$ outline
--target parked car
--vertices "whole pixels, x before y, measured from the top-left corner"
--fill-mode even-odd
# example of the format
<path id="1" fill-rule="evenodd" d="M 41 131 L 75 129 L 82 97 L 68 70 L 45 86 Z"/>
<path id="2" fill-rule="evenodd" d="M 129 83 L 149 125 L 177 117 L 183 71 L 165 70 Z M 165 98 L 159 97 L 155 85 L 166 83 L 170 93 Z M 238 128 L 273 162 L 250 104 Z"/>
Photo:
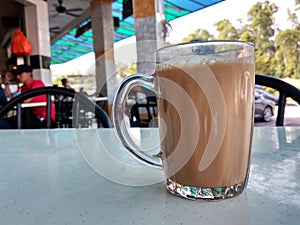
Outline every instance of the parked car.
<path id="1" fill-rule="evenodd" d="M 260 120 L 267 122 L 271 121 L 272 117 L 274 114 L 274 107 L 275 103 L 272 101 L 266 98 L 256 90 L 255 93 L 255 111 L 254 115 L 255 119 Z"/>
<path id="2" fill-rule="evenodd" d="M 255 87 L 255 91 L 262 95 L 264 98 L 272 101 L 276 104 L 274 105 L 278 105 L 279 97 L 278 95 L 273 94 L 266 91 L 260 87 L 256 85 Z"/>

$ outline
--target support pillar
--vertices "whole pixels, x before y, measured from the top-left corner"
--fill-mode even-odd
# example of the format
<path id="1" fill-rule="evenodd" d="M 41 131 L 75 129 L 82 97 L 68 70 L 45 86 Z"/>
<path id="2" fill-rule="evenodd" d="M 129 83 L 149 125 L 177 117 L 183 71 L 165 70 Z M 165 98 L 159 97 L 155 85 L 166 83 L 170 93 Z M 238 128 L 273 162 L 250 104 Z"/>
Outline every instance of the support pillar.
<path id="1" fill-rule="evenodd" d="M 114 41 L 114 27 L 112 13 L 112 0 L 92 0 L 90 5 L 93 36 L 96 67 L 96 89 L 100 96 L 108 96 L 108 106 L 105 110 L 111 115 L 111 108 L 114 97 L 117 87 L 117 83 L 115 75 L 115 64 L 113 47 Z"/>
<path id="2" fill-rule="evenodd" d="M 135 32 L 137 44 L 137 72 L 140 73 L 153 74 L 155 67 L 155 51 L 163 44 L 162 26 L 164 19 L 163 0 L 142 0 L 144 1 L 137 0 L 133 0 L 134 4 L 133 9 L 135 21 Z"/>
<path id="3" fill-rule="evenodd" d="M 49 22 L 48 13 L 48 7 L 47 2 L 38 0 L 25 0 L 24 6 L 25 16 L 26 37 L 28 38 L 31 43 L 32 47 L 32 53 L 30 56 L 30 64 L 33 68 L 33 75 L 35 79 L 39 79 L 43 81 L 47 87 L 52 85 L 50 66 L 51 53 L 50 46 Z"/>

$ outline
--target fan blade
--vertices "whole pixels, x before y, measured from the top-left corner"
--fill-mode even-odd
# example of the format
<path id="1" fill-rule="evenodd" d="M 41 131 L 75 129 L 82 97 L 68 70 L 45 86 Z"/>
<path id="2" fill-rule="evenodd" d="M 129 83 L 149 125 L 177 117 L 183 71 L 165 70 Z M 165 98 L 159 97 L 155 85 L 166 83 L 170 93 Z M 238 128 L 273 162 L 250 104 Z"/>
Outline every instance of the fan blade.
<path id="1" fill-rule="evenodd" d="M 65 14 L 75 17 L 79 17 L 81 15 L 74 14 L 67 11 L 65 11 Z"/>
<path id="2" fill-rule="evenodd" d="M 66 11 L 70 12 L 81 11 L 84 9 L 80 8 L 70 8 L 72 9 L 67 9 Z"/>

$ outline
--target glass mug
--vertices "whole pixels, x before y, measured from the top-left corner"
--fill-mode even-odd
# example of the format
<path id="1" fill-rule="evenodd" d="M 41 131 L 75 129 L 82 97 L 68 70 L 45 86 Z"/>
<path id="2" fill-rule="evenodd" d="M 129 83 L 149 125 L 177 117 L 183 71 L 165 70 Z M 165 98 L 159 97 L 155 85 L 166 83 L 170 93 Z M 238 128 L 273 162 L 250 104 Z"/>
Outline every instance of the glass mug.
<path id="1" fill-rule="evenodd" d="M 254 47 L 251 43 L 236 41 L 209 41 L 203 42 L 174 45 L 162 48 L 156 51 L 156 68 L 153 75 L 133 75 L 124 80 L 116 94 L 113 106 L 113 120 L 115 128 L 122 143 L 136 158 L 148 165 L 163 169 L 166 179 L 166 187 L 172 193 L 188 199 L 198 199 L 215 200 L 233 197 L 242 193 L 246 187 L 248 181 L 253 124 L 255 70 Z M 129 92 L 134 86 L 143 86 L 155 92 L 157 96 L 158 116 L 161 154 L 150 156 L 137 148 L 131 139 L 125 124 L 124 113 L 124 103 Z"/>

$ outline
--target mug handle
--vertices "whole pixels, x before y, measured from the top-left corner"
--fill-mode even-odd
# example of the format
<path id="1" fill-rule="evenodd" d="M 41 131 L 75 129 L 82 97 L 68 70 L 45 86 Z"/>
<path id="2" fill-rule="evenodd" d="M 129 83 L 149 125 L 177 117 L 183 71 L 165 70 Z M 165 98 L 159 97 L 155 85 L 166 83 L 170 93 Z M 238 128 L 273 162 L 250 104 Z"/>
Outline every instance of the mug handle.
<path id="1" fill-rule="evenodd" d="M 157 155 L 151 156 L 145 153 L 138 149 L 138 147 L 135 143 L 130 136 L 128 131 L 126 127 L 126 123 L 124 117 L 124 112 L 126 100 L 129 92 L 133 87 L 137 86 L 141 86 L 146 88 L 156 93 L 157 93 L 154 87 L 153 80 L 153 76 L 149 75 L 140 74 L 136 74 L 131 76 L 124 79 L 116 93 L 113 104 L 113 123 L 116 130 L 119 138 L 124 146 L 136 159 L 145 164 L 152 167 L 162 169 L 162 163 L 161 158 Z"/>

